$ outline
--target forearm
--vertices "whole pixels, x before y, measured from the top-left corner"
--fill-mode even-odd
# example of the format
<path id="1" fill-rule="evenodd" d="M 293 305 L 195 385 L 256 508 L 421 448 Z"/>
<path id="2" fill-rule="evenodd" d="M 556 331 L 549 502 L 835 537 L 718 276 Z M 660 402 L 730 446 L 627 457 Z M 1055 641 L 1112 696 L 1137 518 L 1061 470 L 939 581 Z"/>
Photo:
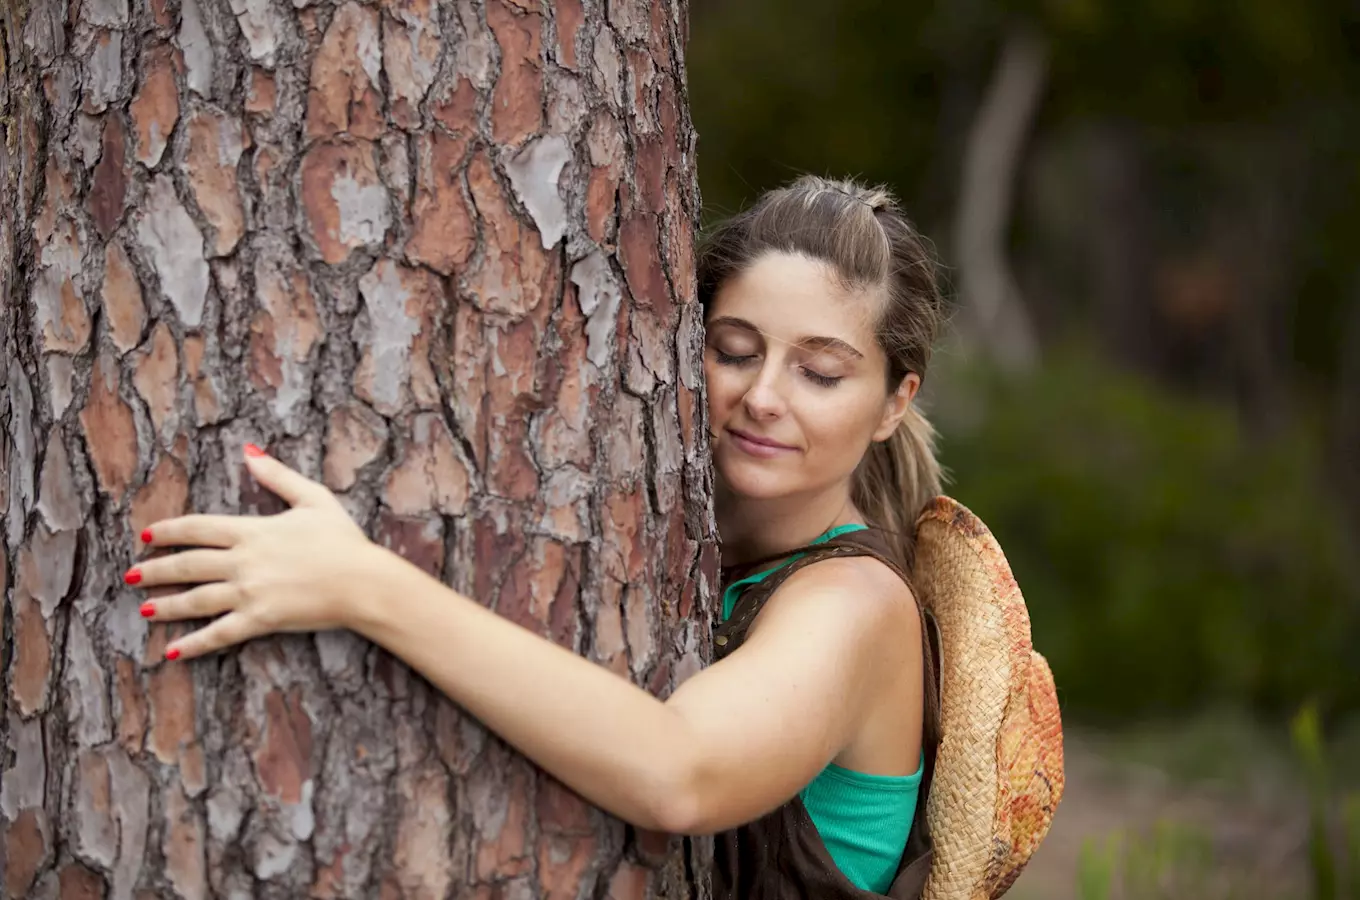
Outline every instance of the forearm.
<path id="1" fill-rule="evenodd" d="M 381 550 L 382 583 L 351 603 L 350 628 L 406 661 L 442 691 L 512 745 L 592 803 L 641 828 L 665 830 L 675 825 L 674 807 L 684 791 L 693 742 L 683 719 L 659 700 L 629 682 L 479 606 L 395 556 Z"/>

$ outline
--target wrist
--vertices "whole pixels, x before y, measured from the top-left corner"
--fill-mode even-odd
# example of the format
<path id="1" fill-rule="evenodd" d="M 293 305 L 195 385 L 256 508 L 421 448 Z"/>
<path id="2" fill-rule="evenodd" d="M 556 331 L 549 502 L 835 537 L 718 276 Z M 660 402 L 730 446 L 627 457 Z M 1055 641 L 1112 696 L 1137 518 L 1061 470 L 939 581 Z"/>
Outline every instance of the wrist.
<path id="1" fill-rule="evenodd" d="M 361 549 L 357 549 L 347 574 L 340 586 L 340 626 L 370 639 L 373 628 L 389 610 L 391 596 L 400 595 L 400 590 L 393 591 L 393 583 L 404 576 L 402 569 L 410 564 L 388 549 L 367 541 Z"/>

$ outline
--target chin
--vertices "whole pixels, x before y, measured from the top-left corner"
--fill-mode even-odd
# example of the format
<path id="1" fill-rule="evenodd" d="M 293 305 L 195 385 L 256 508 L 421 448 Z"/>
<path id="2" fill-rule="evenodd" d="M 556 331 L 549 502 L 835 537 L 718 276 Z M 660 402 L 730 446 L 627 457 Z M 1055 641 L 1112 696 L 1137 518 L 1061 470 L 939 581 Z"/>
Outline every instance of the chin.
<path id="1" fill-rule="evenodd" d="M 747 459 L 736 461 L 726 458 L 727 454 L 718 454 L 714 464 L 718 475 L 731 493 L 743 498 L 757 500 L 771 500 L 797 493 L 799 486 L 785 473 L 771 471 L 771 467 L 759 461 Z"/>

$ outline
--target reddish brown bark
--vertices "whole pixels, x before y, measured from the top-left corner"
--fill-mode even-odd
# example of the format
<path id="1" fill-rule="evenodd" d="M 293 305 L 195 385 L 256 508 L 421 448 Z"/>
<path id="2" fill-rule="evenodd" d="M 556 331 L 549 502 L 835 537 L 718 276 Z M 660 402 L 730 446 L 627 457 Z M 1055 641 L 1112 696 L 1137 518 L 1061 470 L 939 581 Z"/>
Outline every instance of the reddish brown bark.
<path id="1" fill-rule="evenodd" d="M 279 504 L 241 476 L 240 446 L 255 440 L 335 489 L 372 536 L 501 614 L 663 694 L 705 658 L 715 570 L 692 249 L 697 200 L 682 65 L 683 1 L 358 0 L 34 0 L 4 6 L 0 67 L 0 369 L 0 517 L 4 652 L 0 664 L 0 895 L 18 897 L 705 897 L 705 844 L 632 833 L 548 779 L 392 658 L 348 634 L 272 638 L 191 666 L 160 663 L 170 632 L 138 618 L 138 594 L 120 583 L 144 524 L 191 510 L 273 512 Z"/>

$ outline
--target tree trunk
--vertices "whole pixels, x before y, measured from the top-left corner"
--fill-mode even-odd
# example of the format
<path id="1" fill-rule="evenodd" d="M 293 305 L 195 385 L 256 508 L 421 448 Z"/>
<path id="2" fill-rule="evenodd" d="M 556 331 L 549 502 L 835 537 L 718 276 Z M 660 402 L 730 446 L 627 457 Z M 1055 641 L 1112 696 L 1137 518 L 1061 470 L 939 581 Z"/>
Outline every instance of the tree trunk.
<path id="1" fill-rule="evenodd" d="M 967 137 L 953 237 L 958 264 L 964 327 L 992 361 L 1011 371 L 1028 371 L 1038 363 L 1039 343 L 1032 317 L 1011 269 L 1007 238 L 1021 159 L 1036 116 L 1047 76 L 1048 50 L 1045 38 L 1030 26 L 1019 24 L 1006 33 L 997 69 Z"/>
<path id="2" fill-rule="evenodd" d="M 5 589 L 0 746 L 0 893 L 7 897 L 534 898 L 706 896 L 706 844 L 637 833 L 594 810 L 521 758 L 391 657 L 347 633 L 276 637 L 192 665 L 160 663 L 171 629 L 145 626 L 121 578 L 147 522 L 189 511 L 275 512 L 280 506 L 242 475 L 241 445 L 252 440 L 334 488 L 371 536 L 511 619 L 663 695 L 706 660 L 716 561 L 692 255 L 698 196 L 683 66 L 685 1 L 329 0 L 13 0 L 3 8 L 0 257 L 0 363 L 8 387 L 0 401 L 0 581 Z"/>

